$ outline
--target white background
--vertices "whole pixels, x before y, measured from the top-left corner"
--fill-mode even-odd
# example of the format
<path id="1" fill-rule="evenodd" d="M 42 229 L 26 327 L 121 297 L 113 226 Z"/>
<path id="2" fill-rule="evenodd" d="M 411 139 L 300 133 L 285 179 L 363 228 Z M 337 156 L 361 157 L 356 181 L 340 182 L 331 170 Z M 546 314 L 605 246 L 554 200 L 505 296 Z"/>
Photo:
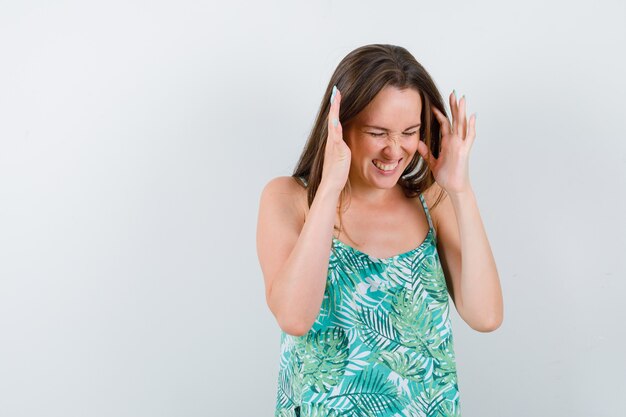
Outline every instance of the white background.
<path id="1" fill-rule="evenodd" d="M 477 134 L 470 159 L 470 175 L 501 278 L 505 303 L 505 321 L 495 333 L 475 333 L 452 309 L 463 416 L 539 416 L 622 417 L 626 388 L 625 329 L 626 177 L 625 92 L 626 5 L 623 1 L 428 2 L 406 1 L 357 1 L 275 2 L 127 1 L 0 2 L 0 349 L 0 415 L 8 417 L 99 416 L 271 416 L 274 410 L 279 354 L 279 328 L 265 303 L 263 280 L 256 253 L 256 221 L 260 191 L 273 176 L 291 175 L 335 66 L 352 49 L 372 42 L 405 46 L 432 75 L 445 99 L 452 90 L 467 97 L 468 113 L 477 112 Z"/>

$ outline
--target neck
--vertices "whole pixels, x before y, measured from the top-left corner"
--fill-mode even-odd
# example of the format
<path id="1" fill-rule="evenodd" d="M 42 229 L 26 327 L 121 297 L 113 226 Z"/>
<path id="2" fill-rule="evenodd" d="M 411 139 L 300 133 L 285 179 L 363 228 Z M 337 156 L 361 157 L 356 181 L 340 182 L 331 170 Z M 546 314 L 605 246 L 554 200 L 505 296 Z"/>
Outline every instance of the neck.
<path id="1" fill-rule="evenodd" d="M 394 203 L 398 198 L 402 198 L 405 196 L 401 186 L 397 183 L 391 188 L 388 189 L 376 188 L 350 179 L 350 199 L 357 203 L 359 203 L 375 207 L 382 207 Z"/>

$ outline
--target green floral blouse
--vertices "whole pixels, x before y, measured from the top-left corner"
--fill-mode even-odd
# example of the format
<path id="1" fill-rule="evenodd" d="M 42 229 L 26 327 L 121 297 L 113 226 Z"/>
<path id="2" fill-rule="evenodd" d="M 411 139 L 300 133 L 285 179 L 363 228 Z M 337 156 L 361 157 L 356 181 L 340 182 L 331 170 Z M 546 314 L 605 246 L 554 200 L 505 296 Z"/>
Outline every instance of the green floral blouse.
<path id="1" fill-rule="evenodd" d="M 437 250 L 435 232 L 424 196 L 419 194 L 429 225 L 429 231 L 421 244 L 413 250 L 385 259 L 376 258 L 353 248 L 333 237 L 325 292 L 319 315 L 307 335 L 295 336 L 281 332 L 279 370 L 275 417 L 394 416 L 420 416 L 437 417 L 460 416 L 460 401 L 446 283 Z"/>

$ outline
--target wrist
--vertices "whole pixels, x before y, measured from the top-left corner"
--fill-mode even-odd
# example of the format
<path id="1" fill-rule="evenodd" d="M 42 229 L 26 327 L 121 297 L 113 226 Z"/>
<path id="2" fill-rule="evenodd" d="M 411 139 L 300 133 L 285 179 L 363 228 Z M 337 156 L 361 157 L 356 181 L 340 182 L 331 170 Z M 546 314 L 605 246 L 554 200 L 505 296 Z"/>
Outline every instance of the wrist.
<path id="1" fill-rule="evenodd" d="M 469 199 L 473 199 L 475 196 L 473 188 L 469 187 L 468 187 L 461 190 L 456 190 L 451 192 L 447 192 L 448 195 L 453 203 L 457 204 Z"/>
<path id="2" fill-rule="evenodd" d="M 330 185 L 322 181 L 319 186 L 316 192 L 316 194 L 322 194 L 322 195 L 334 198 L 339 198 L 343 189 L 341 187 L 341 189 L 336 186 Z"/>
<path id="3" fill-rule="evenodd" d="M 446 194 L 452 197 L 453 196 L 458 196 L 460 197 L 464 195 L 469 195 L 473 193 L 473 188 L 470 182 L 466 182 L 465 184 L 456 186 L 454 187 L 442 187 L 446 192 Z"/>

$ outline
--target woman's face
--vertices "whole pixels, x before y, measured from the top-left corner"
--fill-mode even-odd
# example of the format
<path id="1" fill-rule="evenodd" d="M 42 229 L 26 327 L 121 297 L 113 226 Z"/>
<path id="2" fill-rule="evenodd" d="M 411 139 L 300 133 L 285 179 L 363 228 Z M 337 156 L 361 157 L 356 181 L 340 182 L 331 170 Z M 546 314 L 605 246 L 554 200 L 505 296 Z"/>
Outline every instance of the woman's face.
<path id="1" fill-rule="evenodd" d="M 391 188 L 395 186 L 404 170 L 412 159 L 417 149 L 421 121 L 420 117 L 422 104 L 420 96 L 416 90 L 409 88 L 402 90 L 392 86 L 386 86 L 375 97 L 364 110 L 355 117 L 344 133 L 344 139 L 351 150 L 352 157 L 349 176 L 352 184 L 357 183 L 372 186 L 378 188 Z"/>

